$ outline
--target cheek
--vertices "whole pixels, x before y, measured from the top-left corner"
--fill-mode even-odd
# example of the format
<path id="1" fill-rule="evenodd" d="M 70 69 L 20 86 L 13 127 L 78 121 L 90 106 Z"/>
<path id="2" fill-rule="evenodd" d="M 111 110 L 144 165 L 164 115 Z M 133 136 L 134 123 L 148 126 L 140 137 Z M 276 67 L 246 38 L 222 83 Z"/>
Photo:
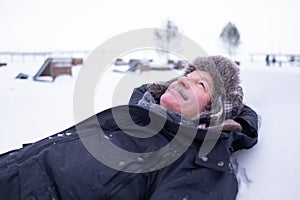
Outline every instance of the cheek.
<path id="1" fill-rule="evenodd" d="M 203 111 L 207 105 L 208 105 L 209 101 L 210 98 L 205 94 L 204 95 L 202 91 L 201 93 L 199 92 L 194 94 L 199 94 L 192 97 L 194 104 L 195 102 L 194 106 L 196 104 L 199 110 L 199 111 Z"/>

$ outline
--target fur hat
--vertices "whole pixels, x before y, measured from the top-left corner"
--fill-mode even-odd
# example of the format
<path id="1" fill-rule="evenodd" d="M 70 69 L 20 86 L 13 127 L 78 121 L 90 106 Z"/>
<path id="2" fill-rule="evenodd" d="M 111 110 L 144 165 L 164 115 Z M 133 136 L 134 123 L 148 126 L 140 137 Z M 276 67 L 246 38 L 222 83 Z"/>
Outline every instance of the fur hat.
<path id="1" fill-rule="evenodd" d="M 232 91 L 236 90 L 236 89 L 240 82 L 239 75 L 239 69 L 234 62 L 224 57 L 220 56 L 212 56 L 208 57 L 199 57 L 194 60 L 192 65 L 189 65 L 185 72 L 185 76 L 186 75 L 197 69 L 198 70 L 205 71 L 209 73 L 214 81 L 215 92 L 214 93 L 220 94 L 227 97 L 225 98 L 228 100 L 234 100 L 234 96 L 230 95 Z"/>
<path id="2" fill-rule="evenodd" d="M 218 120 L 222 118 L 228 119 L 233 117 L 239 114 L 243 105 L 243 94 L 242 89 L 239 85 L 240 81 L 239 74 L 239 69 L 235 63 L 229 59 L 222 56 L 210 56 L 206 57 L 199 57 L 195 59 L 192 64 L 188 64 L 184 76 L 196 70 L 207 71 L 211 76 L 214 82 L 214 91 L 211 98 L 211 106 L 204 112 L 211 114 L 218 114 Z M 155 100 L 159 103 L 160 97 L 166 90 L 169 85 L 174 81 L 178 80 L 178 76 L 177 78 L 170 80 L 171 81 L 149 84 L 149 91 L 153 96 Z"/>

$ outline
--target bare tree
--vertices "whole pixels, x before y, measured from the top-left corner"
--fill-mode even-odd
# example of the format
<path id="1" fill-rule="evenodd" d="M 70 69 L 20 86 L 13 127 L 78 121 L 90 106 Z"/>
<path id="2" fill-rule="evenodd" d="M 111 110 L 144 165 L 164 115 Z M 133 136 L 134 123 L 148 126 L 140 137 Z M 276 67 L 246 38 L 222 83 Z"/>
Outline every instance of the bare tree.
<path id="1" fill-rule="evenodd" d="M 230 22 L 222 29 L 221 35 L 220 33 L 220 38 L 223 43 L 224 46 L 227 51 L 230 57 L 235 54 L 237 49 L 241 42 L 240 41 L 240 34 L 236 26 Z"/>
<path id="2" fill-rule="evenodd" d="M 173 21 L 169 20 L 167 20 L 162 29 L 156 29 L 154 33 L 154 38 L 158 48 L 157 51 L 158 54 L 163 57 L 166 63 L 167 63 L 170 57 L 170 53 L 169 51 L 172 46 L 172 45 L 176 44 L 179 40 L 178 28 Z"/>

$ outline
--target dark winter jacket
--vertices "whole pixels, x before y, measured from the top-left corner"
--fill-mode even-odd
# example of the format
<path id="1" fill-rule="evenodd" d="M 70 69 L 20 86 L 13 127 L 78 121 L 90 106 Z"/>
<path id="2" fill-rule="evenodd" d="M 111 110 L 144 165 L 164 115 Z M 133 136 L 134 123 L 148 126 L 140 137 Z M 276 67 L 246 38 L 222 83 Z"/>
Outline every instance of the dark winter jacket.
<path id="1" fill-rule="evenodd" d="M 245 106 L 242 113 L 234 119 L 241 124 L 243 128 L 242 132 L 226 131 L 222 132 L 215 145 L 207 156 L 199 155 L 199 150 L 208 131 L 193 127 L 187 124 L 182 124 L 179 117 L 170 113 L 165 116 L 135 104 L 145 91 L 145 87 L 136 89 L 130 100 L 130 106 L 119 106 L 115 108 L 106 110 L 84 121 L 61 132 L 17 150 L 0 155 L 0 200 L 35 199 L 43 200 L 54 199 L 72 200 L 77 199 L 87 200 L 116 199 L 132 200 L 143 199 L 162 200 L 191 199 L 235 199 L 238 189 L 237 181 L 229 160 L 230 156 L 234 151 L 252 147 L 257 141 L 257 114 L 250 108 Z M 102 144 L 104 138 L 120 148 L 132 153 L 149 153 L 165 147 L 174 139 L 179 129 L 188 137 L 189 133 L 197 132 L 192 142 L 182 154 L 178 154 L 174 148 L 170 148 L 154 158 L 150 156 L 140 157 L 130 163 L 119 160 L 118 164 L 123 170 L 119 170 L 109 167 L 105 162 L 109 163 L 109 159 L 104 162 L 100 162 L 95 155 L 91 152 Z M 126 133 L 136 131 L 136 127 L 131 125 L 125 113 L 129 107 L 130 117 L 134 123 L 142 127 L 145 132 L 151 133 L 153 127 L 147 126 L 150 122 L 150 118 L 160 121 L 165 120 L 164 124 L 157 134 L 147 138 L 141 138 L 132 136 Z M 167 162 L 169 158 L 176 158 L 173 162 L 161 168 L 159 166 Z M 99 126 L 104 133 L 105 137 L 99 137 Z M 136 172 L 125 171 L 131 167 L 136 168 Z M 106 159 L 110 156 L 109 150 L 105 149 Z M 96 144 L 87 147 L 85 143 Z M 115 117 L 116 113 L 119 117 L 117 123 Z M 144 173 L 139 173 L 141 168 Z"/>

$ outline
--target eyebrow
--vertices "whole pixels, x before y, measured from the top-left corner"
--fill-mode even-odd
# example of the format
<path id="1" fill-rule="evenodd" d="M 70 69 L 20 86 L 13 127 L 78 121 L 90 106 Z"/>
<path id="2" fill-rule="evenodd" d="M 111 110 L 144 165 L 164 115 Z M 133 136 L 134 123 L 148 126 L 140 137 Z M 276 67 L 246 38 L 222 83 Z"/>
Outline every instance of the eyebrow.
<path id="1" fill-rule="evenodd" d="M 202 76 L 201 76 L 209 85 L 210 83 L 210 82 L 206 77 Z"/>
<path id="2" fill-rule="evenodd" d="M 211 86 L 211 82 L 207 79 L 208 78 L 204 76 L 200 74 L 199 73 L 200 78 L 201 78 L 210 86 Z"/>

